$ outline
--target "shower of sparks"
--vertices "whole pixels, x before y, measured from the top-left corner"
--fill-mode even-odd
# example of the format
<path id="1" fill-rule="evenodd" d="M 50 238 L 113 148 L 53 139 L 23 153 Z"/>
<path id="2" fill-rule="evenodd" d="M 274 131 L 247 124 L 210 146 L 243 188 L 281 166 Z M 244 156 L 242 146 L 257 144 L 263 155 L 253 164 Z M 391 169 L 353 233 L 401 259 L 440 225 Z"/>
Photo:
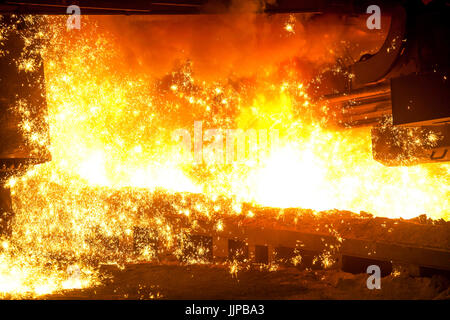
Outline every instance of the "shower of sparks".
<path id="1" fill-rule="evenodd" d="M 289 32 L 295 33 L 293 25 L 289 23 L 288 22 L 285 26 L 285 30 Z"/>
<path id="2" fill-rule="evenodd" d="M 315 110 L 327 110 L 309 100 L 300 74 L 280 80 L 270 74 L 251 83 L 207 82 L 197 80 L 189 61 L 160 80 L 148 74 L 126 73 L 126 57 L 114 46 L 109 33 L 100 29 L 86 17 L 82 31 L 69 34 L 64 28 L 64 18 L 48 18 L 49 45 L 42 52 L 44 58 L 52 161 L 32 167 L 26 173 L 9 179 L 15 213 L 12 238 L 3 240 L 0 255 L 0 297 L 33 297 L 66 289 L 92 286 L 100 281 L 95 266 L 99 263 L 122 263 L 151 259 L 155 253 L 152 246 L 143 246 L 138 255 L 132 252 L 132 234 L 137 226 L 157 229 L 159 241 L 168 249 L 183 237 L 176 228 L 168 222 L 166 214 L 177 214 L 188 220 L 194 229 L 199 215 L 211 220 L 215 229 L 220 232 L 228 227 L 220 216 L 245 214 L 251 220 L 253 212 L 241 212 L 243 202 L 284 208 L 297 207 L 318 210 L 333 209 L 370 212 L 378 216 L 411 218 L 425 213 L 430 217 L 448 219 L 450 212 L 450 165 L 434 164 L 409 167 L 385 167 L 372 159 L 370 132 L 368 128 L 337 131 L 324 127 L 325 117 L 317 117 Z M 276 129 L 280 131 L 279 144 L 258 161 L 237 162 L 228 164 L 207 163 L 195 165 L 189 152 L 180 151 L 179 144 L 171 139 L 171 133 L 180 127 L 191 130 L 196 120 L 203 120 L 204 128 Z M 21 127 L 26 135 L 42 143 L 40 132 L 33 137 L 33 120 L 25 117 Z M 25 70 L 33 70 L 32 61 L 24 60 L 18 65 Z M 198 257 L 206 254 L 202 247 L 190 263 L 199 262 Z M 240 267 L 232 262 L 230 272 L 235 275 Z M 294 32 L 292 24 L 287 24 L 286 31 Z M 331 261 L 327 255 L 322 263 L 328 265 Z"/>
<path id="3" fill-rule="evenodd" d="M 287 20 L 284 26 L 284 29 L 289 33 L 295 33 L 295 26 L 296 20 L 294 15 L 290 15 L 288 21 Z"/>

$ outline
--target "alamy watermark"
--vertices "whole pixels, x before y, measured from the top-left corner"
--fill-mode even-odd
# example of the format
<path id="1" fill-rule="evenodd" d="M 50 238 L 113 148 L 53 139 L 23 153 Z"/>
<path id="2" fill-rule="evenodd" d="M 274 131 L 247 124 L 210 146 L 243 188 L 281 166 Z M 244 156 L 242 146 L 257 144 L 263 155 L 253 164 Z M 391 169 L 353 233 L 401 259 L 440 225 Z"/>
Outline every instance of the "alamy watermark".
<path id="1" fill-rule="evenodd" d="M 249 129 L 245 130 L 241 129 L 221 129 L 215 128 L 203 130 L 203 125 L 202 121 L 194 121 L 193 138 L 189 130 L 185 129 L 178 129 L 172 132 L 172 140 L 180 143 L 185 152 L 191 153 L 195 164 L 207 163 L 222 164 L 230 164 L 236 162 L 258 161 L 265 158 L 273 150 L 279 145 L 279 131 L 276 129 Z"/>
<path id="2" fill-rule="evenodd" d="M 70 30 L 75 29 L 80 30 L 81 26 L 81 10 L 79 6 L 75 5 L 71 5 L 67 7 L 66 13 L 70 15 L 67 20 L 66 25 L 68 30 Z"/>
<path id="3" fill-rule="evenodd" d="M 371 30 L 376 29 L 381 29 L 381 10 L 379 6 L 377 5 L 371 5 L 367 7 L 366 13 L 371 15 L 367 18 L 366 23 L 367 28 Z"/>
<path id="4" fill-rule="evenodd" d="M 366 272 L 369 274 L 371 274 L 368 278 L 366 282 L 367 288 L 371 290 L 376 289 L 381 289 L 381 270 L 379 266 L 377 265 L 370 265 L 369 267 L 368 265 Z"/>

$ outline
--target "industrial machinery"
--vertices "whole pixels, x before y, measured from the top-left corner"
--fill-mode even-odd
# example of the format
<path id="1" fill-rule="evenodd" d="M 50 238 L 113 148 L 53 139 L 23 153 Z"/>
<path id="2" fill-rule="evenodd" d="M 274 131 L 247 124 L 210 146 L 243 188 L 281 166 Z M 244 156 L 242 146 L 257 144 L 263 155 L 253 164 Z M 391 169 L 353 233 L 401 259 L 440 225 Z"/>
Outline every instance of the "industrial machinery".
<path id="1" fill-rule="evenodd" d="M 11 202 L 9 190 L 2 186 L 9 176 L 25 170 L 28 166 L 48 161 L 51 157 L 45 144 L 33 143 L 28 135 L 33 131 L 40 131 L 48 140 L 48 130 L 45 118 L 47 109 L 46 104 L 43 60 L 34 48 L 38 47 L 40 42 L 32 40 L 29 44 L 20 34 L 26 26 L 23 16 L 3 15 L 0 20 L 4 33 L 1 38 L 0 73 L 0 134 L 1 138 L 0 145 L 0 233 L 9 233 L 8 223 L 12 215 Z M 22 65 L 17 62 L 24 54 L 26 45 L 30 56 L 24 57 L 34 61 L 38 67 L 30 70 L 26 65 Z M 37 32 L 32 27 L 24 31 L 31 36 Z"/>
<path id="2" fill-rule="evenodd" d="M 312 92 L 318 99 L 322 99 L 340 115 L 338 120 L 342 125 L 350 127 L 368 125 L 373 126 L 373 158 L 386 165 L 406 165 L 426 162 L 449 161 L 450 157 L 449 147 L 450 143 L 448 123 L 450 119 L 448 70 L 449 72 L 449 7 L 445 1 L 432 1 L 426 4 L 421 1 L 350 1 L 331 0 L 319 2 L 280 0 L 275 2 L 269 1 L 262 6 L 263 13 L 310 13 L 321 14 L 332 13 L 346 15 L 368 15 L 365 10 L 371 5 L 378 5 L 384 15 L 390 15 L 391 21 L 388 34 L 383 45 L 377 53 L 363 55 L 357 63 L 345 67 L 339 72 L 329 71 L 322 75 L 319 92 Z M 202 14 L 217 13 L 231 5 L 231 1 L 220 1 L 220 6 L 212 6 L 210 1 L 130 1 L 126 3 L 115 1 L 75 1 L 83 14 Z M 0 12 L 6 14 L 32 13 L 37 14 L 66 14 L 67 6 L 72 4 L 67 1 L 1 1 Z M 7 151 L 4 146 L 1 152 L 2 158 L 9 159 L 27 158 L 22 154 Z M 20 50 L 2 57 L 2 63 L 14 59 L 13 54 L 20 54 Z M 2 68 L 2 80 L 12 71 Z M 39 82 L 38 70 L 34 78 L 26 80 Z M 8 95 L 2 94 L 2 101 L 6 101 Z"/>
<path id="3" fill-rule="evenodd" d="M 387 166 L 412 165 L 420 163 L 450 161 L 450 101 L 449 68 L 450 44 L 449 7 L 445 1 L 432 1 L 426 4 L 421 1 L 360 1 L 326 0 L 317 3 L 310 1 L 280 0 L 267 2 L 260 13 L 312 13 L 317 14 L 336 13 L 344 15 L 367 15 L 366 9 L 370 5 L 378 5 L 384 14 L 389 13 L 391 20 L 389 31 L 384 43 L 377 53 L 363 55 L 357 63 L 343 67 L 340 71 L 330 70 L 319 76 L 320 89 L 310 91 L 317 101 L 321 101 L 333 110 L 338 124 L 345 127 L 372 126 L 372 150 L 374 159 Z M 0 177 L 4 181 L 8 176 L 29 165 L 45 162 L 52 158 L 44 145 L 30 145 L 24 134 L 22 118 L 23 114 L 33 119 L 33 126 L 39 127 L 41 133 L 46 131 L 45 117 L 46 111 L 44 72 L 42 64 L 35 70 L 26 70 L 26 66 L 17 65 L 16 60 L 22 53 L 25 46 L 34 45 L 17 36 L 17 30 L 12 27 L 1 41 L 2 48 L 7 48 L 0 55 Z M 125 2 L 117 1 L 74 1 L 83 14 L 199 14 L 217 13 L 217 7 L 226 8 L 232 1 L 220 1 L 221 6 L 210 6 L 210 1 L 149 1 L 132 0 Z M 65 14 L 70 1 L 5 0 L 0 2 L 1 24 L 6 25 L 19 25 L 25 14 Z M 0 190 L 0 209 L 1 213 L 0 234 L 7 234 L 12 212 L 9 191 L 3 186 Z M 448 252 L 438 252 L 432 255 L 433 267 L 439 267 L 443 260 L 448 270 Z M 347 242 L 349 256 L 357 249 L 363 252 L 366 244 Z M 388 261 L 396 249 L 388 248 L 385 253 L 380 249 L 379 258 Z M 277 236 L 265 235 L 265 240 L 274 238 L 270 246 L 276 246 L 286 234 Z M 285 246 L 292 245 L 300 235 L 294 234 L 283 242 Z M 416 260 L 423 264 L 424 253 L 413 253 Z M 269 251 L 263 251 L 264 260 L 271 260 Z M 259 231 L 250 228 L 248 232 L 260 236 Z M 14 110 L 10 107 L 18 104 L 23 107 Z M 312 239 L 311 246 L 320 240 Z M 230 238 L 240 233 L 239 229 Z M 29 58 L 42 59 L 37 56 Z"/>
<path id="4" fill-rule="evenodd" d="M 407 165 L 428 162 L 449 161 L 450 157 L 449 153 L 450 139 L 449 133 L 450 109 L 449 103 L 450 89 L 448 78 L 449 66 L 449 47 L 450 31 L 448 19 L 449 13 L 448 7 L 442 2 L 433 3 L 426 6 L 419 2 L 405 2 L 404 6 L 394 6 L 390 8 L 391 16 L 391 23 L 388 35 L 383 45 L 375 55 L 363 55 L 358 62 L 347 67 L 345 71 L 338 74 L 330 72 L 323 76 L 329 88 L 320 88 L 333 92 L 324 94 L 324 98 L 329 104 L 338 108 L 341 116 L 340 120 L 343 125 L 351 127 L 366 125 L 372 125 L 372 149 L 374 159 L 386 165 Z"/>

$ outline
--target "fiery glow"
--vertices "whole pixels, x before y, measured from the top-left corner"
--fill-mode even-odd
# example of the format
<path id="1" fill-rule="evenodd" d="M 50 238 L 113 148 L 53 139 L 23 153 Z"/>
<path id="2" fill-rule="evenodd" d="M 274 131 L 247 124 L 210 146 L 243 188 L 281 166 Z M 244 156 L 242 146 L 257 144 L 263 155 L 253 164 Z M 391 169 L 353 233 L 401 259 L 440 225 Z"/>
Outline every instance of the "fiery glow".
<path id="1" fill-rule="evenodd" d="M 202 193 L 213 205 L 200 201 L 189 209 L 207 215 L 223 210 L 217 197 L 232 199 L 231 212 L 239 215 L 242 202 L 278 207 L 299 207 L 317 210 L 344 209 L 358 212 L 362 210 L 381 216 L 410 218 L 425 213 L 430 217 L 448 220 L 450 212 L 450 165 L 434 164 L 409 167 L 384 167 L 372 159 L 369 128 L 346 130 L 326 128 L 324 119 L 313 114 L 323 106 L 314 105 L 304 90 L 306 86 L 300 72 L 294 72 L 282 77 L 269 72 L 252 80 L 250 84 L 244 79 L 210 82 L 195 79 L 195 66 L 187 62 L 169 72 L 163 79 L 147 73 L 131 73 L 127 68 L 127 58 L 116 45 L 112 35 L 96 26 L 95 22 L 84 18 L 82 31 L 66 32 L 64 18 L 48 18 L 50 38 L 44 53 L 52 161 L 29 169 L 25 175 L 9 179 L 16 214 L 12 238 L 3 244 L 4 249 L 0 254 L 0 294 L 7 296 L 40 295 L 70 288 L 79 288 L 94 285 L 99 280 L 91 262 L 122 263 L 131 260 L 130 256 L 107 248 L 109 242 L 120 236 L 129 247 L 130 235 L 136 225 L 156 225 L 168 248 L 173 244 L 177 234 L 165 221 L 164 212 L 153 212 L 149 204 L 160 194 Z M 194 166 L 191 153 L 182 152 L 177 142 L 171 139 L 171 133 L 178 128 L 191 129 L 196 120 L 204 120 L 205 128 L 276 129 L 280 132 L 278 144 L 257 161 L 246 161 L 227 164 L 206 163 Z M 152 249 L 146 246 L 137 260 L 152 257 Z M 179 214 L 191 217 L 181 199 Z M 76 265 L 77 277 L 66 270 L 68 265 Z M 30 120 L 24 120 L 23 131 L 30 132 Z M 215 225 L 217 230 L 227 229 L 220 219 Z M 33 68 L 28 61 L 23 61 L 23 68 Z M 239 267 L 233 264 L 230 271 L 235 274 Z M 293 32 L 292 26 L 286 25 L 286 31 Z"/>

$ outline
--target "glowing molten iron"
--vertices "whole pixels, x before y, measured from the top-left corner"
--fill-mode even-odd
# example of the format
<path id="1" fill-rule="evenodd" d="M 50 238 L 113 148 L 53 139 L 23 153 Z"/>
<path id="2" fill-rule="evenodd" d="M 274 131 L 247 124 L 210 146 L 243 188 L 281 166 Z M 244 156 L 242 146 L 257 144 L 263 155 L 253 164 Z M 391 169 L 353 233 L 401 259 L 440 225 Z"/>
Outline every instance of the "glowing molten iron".
<path id="1" fill-rule="evenodd" d="M 235 214 L 240 214 L 241 202 L 250 202 L 264 206 L 283 207 L 298 207 L 317 210 L 333 209 L 370 212 L 377 216 L 410 218 L 425 213 L 432 218 L 448 220 L 450 212 L 450 165 L 436 164 L 407 167 L 384 167 L 372 159 L 369 128 L 338 130 L 325 126 L 326 108 L 312 104 L 306 93 L 301 67 L 289 67 L 282 72 L 275 68 L 268 68 L 250 78 L 233 77 L 216 80 L 196 79 L 195 62 L 182 61 L 163 76 L 135 66 L 130 72 L 127 55 L 116 42 L 113 36 L 88 19 L 83 20 L 82 30 L 77 33 L 64 31 L 64 19 L 51 18 L 50 43 L 44 53 L 51 142 L 52 161 L 32 168 L 23 176 L 11 178 L 9 184 L 12 189 L 16 218 L 12 238 L 3 242 L 4 251 L 0 255 L 0 292 L 6 296 L 44 294 L 66 288 L 75 288 L 93 285 L 96 281 L 95 272 L 82 263 L 91 250 L 89 240 L 94 231 L 107 235 L 130 235 L 135 224 L 158 223 L 165 230 L 168 244 L 174 239 L 170 229 L 160 217 L 143 222 L 137 213 L 146 200 L 145 193 L 159 189 L 169 193 L 181 192 L 202 193 L 214 202 L 219 196 L 232 199 Z M 192 129 L 195 121 L 203 121 L 204 128 L 273 129 L 279 130 L 279 143 L 257 161 L 245 161 L 222 164 L 210 162 L 194 165 L 191 153 L 181 152 L 178 142 L 171 139 L 173 131 L 180 128 Z M 67 272 L 50 263 L 55 257 L 49 253 L 60 252 L 71 266 L 77 265 L 81 270 L 81 277 L 68 277 Z M 278 32 L 286 37 L 300 34 L 292 32 L 295 25 L 290 17 L 288 29 L 280 22 Z M 115 207 L 109 199 L 120 191 L 120 206 Z M 208 216 L 210 208 L 199 204 L 196 209 Z M 182 214 L 189 215 L 183 208 Z"/>

